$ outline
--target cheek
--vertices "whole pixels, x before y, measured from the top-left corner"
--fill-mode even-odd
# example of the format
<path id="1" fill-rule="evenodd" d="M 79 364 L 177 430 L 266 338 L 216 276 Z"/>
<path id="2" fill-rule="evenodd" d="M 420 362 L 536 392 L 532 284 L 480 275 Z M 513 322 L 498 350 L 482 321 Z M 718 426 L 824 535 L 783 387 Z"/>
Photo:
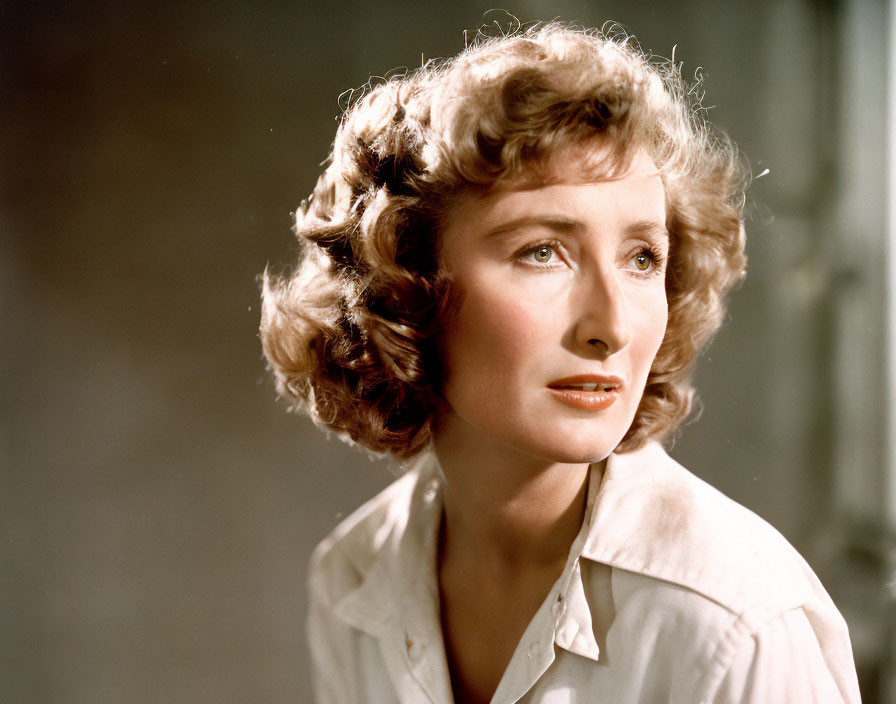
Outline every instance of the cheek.
<path id="1" fill-rule="evenodd" d="M 641 362 L 649 368 L 661 344 L 665 334 L 668 318 L 668 308 L 665 291 L 657 294 L 644 304 L 641 310 L 645 312 L 638 320 L 636 338 L 639 342 L 638 347 L 638 354 Z"/>
<path id="2" fill-rule="evenodd" d="M 451 386 L 451 381 L 480 376 L 493 380 L 509 377 L 522 370 L 537 347 L 537 340 L 545 335 L 545 316 L 542 310 L 518 297 L 503 296 L 490 290 L 481 288 L 460 297 L 460 306 L 446 326 L 442 347 L 442 353 L 447 375 L 446 385 Z"/>

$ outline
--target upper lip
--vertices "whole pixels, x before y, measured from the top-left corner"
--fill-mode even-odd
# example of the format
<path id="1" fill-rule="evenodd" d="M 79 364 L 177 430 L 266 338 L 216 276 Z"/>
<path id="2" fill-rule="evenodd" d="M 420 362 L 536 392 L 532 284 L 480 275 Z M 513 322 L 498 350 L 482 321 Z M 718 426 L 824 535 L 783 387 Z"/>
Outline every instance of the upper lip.
<path id="1" fill-rule="evenodd" d="M 578 387 L 587 384 L 595 384 L 595 390 L 605 390 L 609 388 L 615 389 L 621 387 L 624 382 L 622 378 L 618 376 L 609 374 L 583 374 L 563 378 L 553 381 L 548 384 L 549 388 Z"/>

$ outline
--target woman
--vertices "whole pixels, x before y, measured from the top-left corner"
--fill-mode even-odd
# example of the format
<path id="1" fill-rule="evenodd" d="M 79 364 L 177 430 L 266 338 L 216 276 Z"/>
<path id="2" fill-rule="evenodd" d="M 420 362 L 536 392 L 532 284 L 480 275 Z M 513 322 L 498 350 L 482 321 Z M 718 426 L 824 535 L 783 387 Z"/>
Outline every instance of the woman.
<path id="1" fill-rule="evenodd" d="M 305 245 L 296 272 L 286 280 L 265 279 L 261 337 L 280 392 L 322 426 L 373 452 L 414 460 L 405 475 L 343 522 L 318 548 L 311 563 L 309 631 L 317 695 L 320 702 L 854 702 L 860 699 L 845 624 L 811 570 L 778 532 L 677 465 L 660 446 L 690 412 L 693 359 L 721 322 L 723 296 L 743 274 L 742 177 L 733 145 L 712 134 L 673 64 L 650 61 L 630 42 L 551 23 L 500 39 L 481 40 L 458 56 L 377 86 L 348 109 L 338 130 L 329 166 L 297 216 L 297 233 Z"/>

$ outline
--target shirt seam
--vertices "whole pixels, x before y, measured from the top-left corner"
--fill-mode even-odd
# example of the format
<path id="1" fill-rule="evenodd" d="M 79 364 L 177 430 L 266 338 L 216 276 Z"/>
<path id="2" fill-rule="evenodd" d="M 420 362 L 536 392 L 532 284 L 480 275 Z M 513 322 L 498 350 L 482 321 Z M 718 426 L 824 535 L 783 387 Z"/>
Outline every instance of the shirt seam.
<path id="1" fill-rule="evenodd" d="M 742 613 L 728 628 L 719 640 L 711 658 L 703 684 L 696 691 L 705 693 L 699 699 L 700 704 L 708 704 L 712 702 L 731 667 L 734 659 L 746 641 L 755 636 L 777 619 L 782 618 L 785 613 L 804 608 L 804 603 L 782 608 L 770 608 L 770 602 L 765 602 Z"/>

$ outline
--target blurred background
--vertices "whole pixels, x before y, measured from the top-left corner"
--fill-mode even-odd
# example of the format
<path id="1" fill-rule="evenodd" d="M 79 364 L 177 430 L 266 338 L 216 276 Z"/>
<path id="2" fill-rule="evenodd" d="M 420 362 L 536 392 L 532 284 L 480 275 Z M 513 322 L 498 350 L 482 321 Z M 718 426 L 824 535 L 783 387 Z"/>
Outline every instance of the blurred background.
<path id="1" fill-rule="evenodd" d="M 395 68 L 458 52 L 490 6 L 475 2 L 87 2 L 6 1 L 0 4 L 0 366 L 0 699 L 6 702 L 310 702 L 304 623 L 306 564 L 313 546 L 345 515 L 392 479 L 390 468 L 326 437 L 275 400 L 258 341 L 258 275 L 268 263 L 286 267 L 296 253 L 289 212 L 311 191 L 336 129 L 340 93 Z M 686 429 L 672 454 L 695 472 L 773 523 L 813 565 L 849 623 L 865 702 L 894 702 L 896 462 L 887 423 L 893 424 L 892 254 L 887 151 L 892 19 L 884 0 L 681 0 L 673 2 L 530 0 L 503 4 L 522 21 L 559 18 L 599 27 L 607 19 L 621 21 L 649 51 L 683 61 L 685 75 L 702 74 L 711 118 L 740 144 L 756 175 L 747 206 L 749 277 L 733 295 L 728 319 L 698 368 L 704 415 Z"/>

